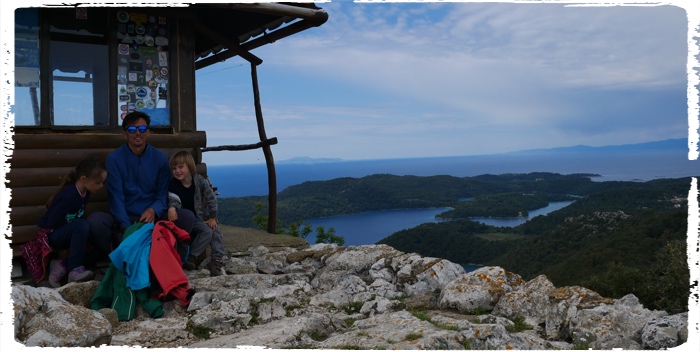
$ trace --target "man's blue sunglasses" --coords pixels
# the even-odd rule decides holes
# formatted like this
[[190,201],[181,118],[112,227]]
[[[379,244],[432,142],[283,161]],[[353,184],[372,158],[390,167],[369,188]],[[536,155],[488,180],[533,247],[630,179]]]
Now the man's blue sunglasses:
[[144,133],[148,130],[148,126],[140,125],[142,126],[128,126],[126,130],[128,131],[128,133],[132,134],[136,133],[137,130],[137,128],[140,133]]

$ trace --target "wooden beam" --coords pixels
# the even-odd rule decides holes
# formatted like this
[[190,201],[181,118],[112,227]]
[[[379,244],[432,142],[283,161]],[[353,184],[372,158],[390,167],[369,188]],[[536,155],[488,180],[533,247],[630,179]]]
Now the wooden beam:
[[198,32],[213,39],[215,41],[222,44],[235,53],[248,61],[252,64],[256,65],[260,65],[262,63],[262,59],[261,59],[247,51],[243,50],[238,43],[219,33],[200,22],[194,22],[194,29]]
[[215,151],[236,151],[251,150],[261,148],[265,146],[275,145],[279,142],[276,137],[274,137],[264,141],[253,144],[237,145],[227,145],[212,147],[206,147],[201,149],[202,152]]
[[[276,174],[273,156],[270,145],[266,145],[262,148],[265,156],[268,173],[268,186],[269,190],[268,195],[268,233],[276,233],[276,223],[277,219],[276,214],[277,195]],[[268,140],[265,130],[260,98],[257,72],[257,68],[255,64],[251,63],[251,70],[256,118],[260,140],[264,141]]]

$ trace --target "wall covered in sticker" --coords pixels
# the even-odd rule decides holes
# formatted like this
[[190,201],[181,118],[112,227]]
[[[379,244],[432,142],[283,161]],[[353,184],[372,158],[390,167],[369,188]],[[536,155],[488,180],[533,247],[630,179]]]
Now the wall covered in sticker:
[[149,14],[122,11],[117,13],[118,26],[117,31],[117,37],[119,41],[117,53],[118,71],[117,75],[118,89],[118,101],[120,121],[128,113],[134,111],[143,111],[151,117],[151,126],[170,126],[168,82],[169,65],[168,42],[168,21],[166,17]]

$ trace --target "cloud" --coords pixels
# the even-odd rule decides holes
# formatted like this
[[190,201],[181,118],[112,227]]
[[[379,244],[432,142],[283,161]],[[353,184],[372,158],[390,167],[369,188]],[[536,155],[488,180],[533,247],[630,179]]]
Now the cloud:
[[685,104],[687,45],[687,19],[683,8],[671,6],[566,6],[559,4],[459,3],[362,3],[334,2],[318,4],[329,13],[329,22],[255,51],[265,62],[259,69],[267,129],[287,142],[285,152],[328,157],[355,155],[355,159],[377,156],[378,151],[386,155],[457,155],[469,149],[485,152],[585,144],[595,145],[631,143],[677,137],[686,131],[687,117]]

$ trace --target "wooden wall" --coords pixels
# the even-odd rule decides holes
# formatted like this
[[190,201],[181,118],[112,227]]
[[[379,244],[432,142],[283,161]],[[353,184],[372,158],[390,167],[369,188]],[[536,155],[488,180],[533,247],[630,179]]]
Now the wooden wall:
[[[11,192],[10,206],[11,244],[14,256],[20,255],[19,245],[31,239],[36,233],[36,224],[45,211],[46,200],[56,191],[64,176],[84,158],[95,157],[104,161],[109,152],[125,143],[125,138],[119,133],[57,133],[51,134],[17,133],[13,136],[14,146],[10,161],[10,172],[6,175],[7,185]],[[206,165],[202,163],[201,148],[206,146],[205,132],[187,132],[172,134],[157,134],[152,131],[147,142],[163,151],[169,156],[175,152],[188,149],[193,155],[197,164],[197,172],[206,177]],[[108,211],[106,187],[91,196],[87,211],[88,216],[93,211]]]

